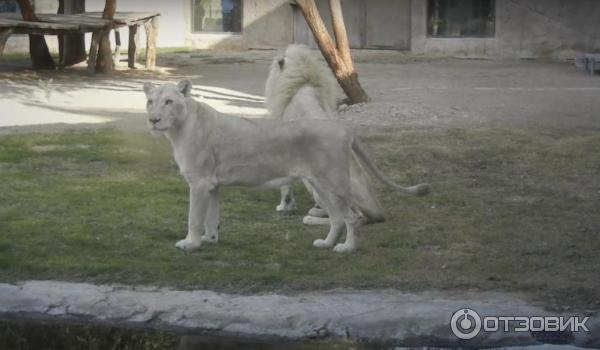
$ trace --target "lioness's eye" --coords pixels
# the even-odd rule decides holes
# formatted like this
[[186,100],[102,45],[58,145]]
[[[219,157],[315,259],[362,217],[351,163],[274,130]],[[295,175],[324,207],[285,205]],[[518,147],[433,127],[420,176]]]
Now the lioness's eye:
[[169,105],[173,103],[173,102],[174,101],[169,99],[165,101],[165,105]]
[[148,100],[147,103],[148,105],[152,105],[153,101],[152,100]]

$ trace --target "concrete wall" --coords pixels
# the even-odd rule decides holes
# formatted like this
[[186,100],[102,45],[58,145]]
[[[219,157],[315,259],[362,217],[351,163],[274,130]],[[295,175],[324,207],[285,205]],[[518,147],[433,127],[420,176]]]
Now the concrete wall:
[[427,17],[426,0],[412,0],[412,10],[411,28],[412,34],[411,51],[418,54],[439,55],[527,58],[536,57],[571,58],[581,52],[600,52],[600,27],[597,22],[600,15],[600,0],[496,0],[496,34],[494,38],[427,38]]
[[[427,38],[427,17],[426,0],[411,0],[410,38],[411,51],[417,54],[522,58],[537,57],[571,58],[579,52],[600,52],[600,27],[596,21],[600,16],[600,0],[496,0],[496,35],[492,38]],[[241,34],[223,33],[191,33],[191,0],[175,0],[171,1],[153,0],[143,1],[119,0],[119,11],[156,11],[161,13],[158,43],[159,47],[171,47],[186,46],[194,48],[227,49],[241,50],[252,48],[281,48],[294,41],[294,13],[288,0],[243,0],[243,30]],[[28,51],[28,37],[15,35],[9,39],[5,52]],[[36,0],[36,12],[56,12],[57,0]],[[101,11],[104,6],[104,0],[86,0],[87,11]],[[51,49],[56,50],[58,41],[52,36],[46,38]],[[123,49],[127,47],[127,30],[123,29],[121,34]]]
[[242,33],[192,33],[191,0],[184,0],[183,8],[185,13],[184,36],[186,45],[193,48],[208,49],[242,50],[256,48],[260,49],[284,47],[293,42],[293,23],[294,19],[293,12],[288,0],[243,0],[243,28]]

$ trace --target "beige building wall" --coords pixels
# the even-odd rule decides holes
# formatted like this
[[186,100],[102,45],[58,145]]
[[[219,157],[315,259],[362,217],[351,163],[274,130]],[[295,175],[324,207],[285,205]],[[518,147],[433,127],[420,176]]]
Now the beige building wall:
[[294,18],[292,8],[288,0],[243,0],[243,28],[241,33],[192,33],[192,0],[184,0],[183,8],[184,10],[185,46],[201,49],[218,49],[235,50],[277,48],[283,47],[293,42],[293,24]]

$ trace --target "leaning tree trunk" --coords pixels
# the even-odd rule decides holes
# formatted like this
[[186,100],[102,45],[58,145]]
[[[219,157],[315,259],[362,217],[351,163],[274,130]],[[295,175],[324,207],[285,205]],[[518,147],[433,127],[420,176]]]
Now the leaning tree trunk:
[[355,69],[351,55],[347,33],[344,22],[340,0],[329,0],[333,27],[336,44],[335,45],[319,13],[314,0],[296,0],[296,4],[299,6],[308,25],[311,30],[320,49],[340,85],[347,96],[350,104],[360,103],[369,101],[369,97],[360,84],[357,73]]
[[[34,69],[55,69],[56,66],[50,54],[47,44],[43,35],[31,34],[29,36],[29,50],[32,63]],[[22,16],[25,21],[39,21],[35,13],[34,9],[29,0],[17,0],[20,7]]]
[[[110,33],[110,29],[93,35],[100,35],[100,43],[98,51],[98,56],[96,70],[98,72],[107,73],[109,74],[113,72],[114,68],[111,46],[109,37]],[[116,11],[116,0],[106,0],[105,6],[102,18],[112,20]]]
[[[85,61],[87,58],[85,43],[85,38],[84,34],[70,34],[59,36],[59,50],[61,63],[65,66],[70,66]],[[85,0],[59,0],[59,7],[58,14],[76,14],[85,13]]]

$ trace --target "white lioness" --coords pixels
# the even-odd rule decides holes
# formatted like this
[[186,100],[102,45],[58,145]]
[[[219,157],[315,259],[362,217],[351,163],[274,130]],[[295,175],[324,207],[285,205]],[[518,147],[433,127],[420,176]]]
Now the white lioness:
[[[265,87],[266,102],[271,118],[282,120],[335,119],[336,110],[336,83],[328,68],[317,59],[307,47],[300,45],[290,45],[283,54],[277,56],[273,59]],[[370,184],[369,177],[358,161],[352,159],[350,171],[351,191],[354,204],[353,209],[361,216],[361,223],[372,223],[384,221],[384,212]],[[307,224],[329,224],[328,220],[320,217],[328,215],[323,210],[317,193],[311,188],[310,184],[304,183],[315,199],[315,206],[303,220]],[[296,203],[291,186],[287,185],[281,187],[281,203],[276,207],[276,211],[290,211],[296,209]]]
[[[285,185],[297,180],[306,180],[317,193],[330,218],[330,229],[326,239],[314,240],[314,246],[321,248],[333,248],[337,252],[350,252],[356,248],[355,229],[359,218],[351,208],[353,199],[350,193],[350,168],[352,153],[379,179],[401,191],[411,193],[426,192],[427,186],[421,185],[405,188],[391,183],[374,165],[361,148],[353,134],[331,121],[293,121],[287,122],[245,119],[224,115],[190,97],[191,83],[185,80],[178,85],[168,84],[156,87],[149,83],[143,85],[147,98],[148,125],[153,132],[164,133],[173,147],[175,159],[190,188],[190,202],[187,237],[176,244],[179,249],[192,250],[199,248],[203,242],[217,242],[219,221],[218,190],[221,185],[239,185],[269,187]],[[346,242],[335,245],[345,226],[346,232]]]

